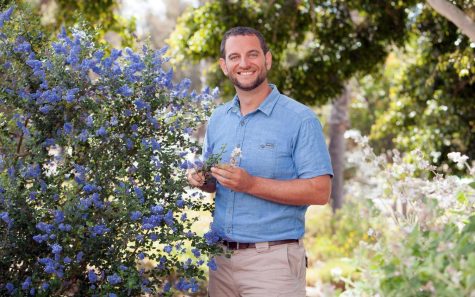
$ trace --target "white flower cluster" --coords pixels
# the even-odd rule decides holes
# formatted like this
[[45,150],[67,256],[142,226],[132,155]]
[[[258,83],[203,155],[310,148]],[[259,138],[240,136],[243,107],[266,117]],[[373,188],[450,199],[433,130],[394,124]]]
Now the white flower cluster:
[[468,157],[459,153],[449,153],[448,158],[456,163],[459,168],[467,167],[471,178],[463,179],[456,176],[444,175],[437,172],[436,167],[430,164],[419,150],[413,151],[402,156],[396,149],[378,157],[369,145],[367,137],[361,135],[358,131],[350,130],[345,134],[345,138],[350,138],[357,144],[357,148],[347,153],[347,165],[356,169],[355,177],[346,182],[346,192],[357,200],[364,199],[369,199],[388,217],[394,219],[387,222],[404,232],[410,232],[415,225],[425,229],[438,229],[448,222],[460,222],[475,210],[475,191],[468,185],[475,175],[472,168],[467,163]]

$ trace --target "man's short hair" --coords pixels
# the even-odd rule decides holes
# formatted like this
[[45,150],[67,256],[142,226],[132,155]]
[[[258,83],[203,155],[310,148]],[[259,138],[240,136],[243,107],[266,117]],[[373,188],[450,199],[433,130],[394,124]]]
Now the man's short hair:
[[257,30],[253,28],[248,27],[238,26],[230,29],[224,34],[220,47],[220,52],[221,58],[225,58],[226,53],[225,52],[225,45],[228,38],[232,36],[247,36],[252,35],[256,36],[259,40],[261,47],[265,55],[269,50],[262,34]]

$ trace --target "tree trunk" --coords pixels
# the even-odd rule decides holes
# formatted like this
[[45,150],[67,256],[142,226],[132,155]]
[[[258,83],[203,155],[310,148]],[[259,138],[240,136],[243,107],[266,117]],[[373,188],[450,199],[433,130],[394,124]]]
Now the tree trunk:
[[331,158],[334,175],[332,182],[332,193],[331,195],[333,212],[342,207],[344,199],[344,163],[345,143],[344,134],[349,126],[348,109],[350,98],[350,89],[348,84],[344,89],[341,95],[337,100],[333,102],[332,109],[329,122],[330,126],[330,140],[329,151]]
[[475,42],[475,22],[467,15],[460,9],[449,1],[445,0],[427,0],[427,2],[434,10],[457,26],[462,32],[464,34],[469,37],[472,42]]

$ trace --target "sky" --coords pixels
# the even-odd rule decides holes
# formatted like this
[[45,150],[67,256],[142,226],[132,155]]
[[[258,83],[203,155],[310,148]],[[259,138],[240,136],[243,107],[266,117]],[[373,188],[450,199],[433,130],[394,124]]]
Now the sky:
[[[139,34],[143,33],[143,28],[145,24],[145,17],[148,12],[150,12],[158,17],[165,17],[166,7],[164,1],[160,0],[122,0],[122,7],[120,13],[122,16],[128,19],[134,16],[136,18],[137,28]],[[183,0],[194,6],[198,6],[198,0]]]

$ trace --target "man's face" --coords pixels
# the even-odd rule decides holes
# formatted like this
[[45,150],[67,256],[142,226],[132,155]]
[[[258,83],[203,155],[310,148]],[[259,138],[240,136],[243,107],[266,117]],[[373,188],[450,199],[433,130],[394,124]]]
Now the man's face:
[[270,70],[272,59],[270,51],[264,54],[258,38],[253,35],[241,35],[237,36],[231,36],[226,40],[225,49],[225,58],[220,58],[220,65],[223,72],[233,83],[238,88],[244,91],[251,91],[267,81],[267,71]]

